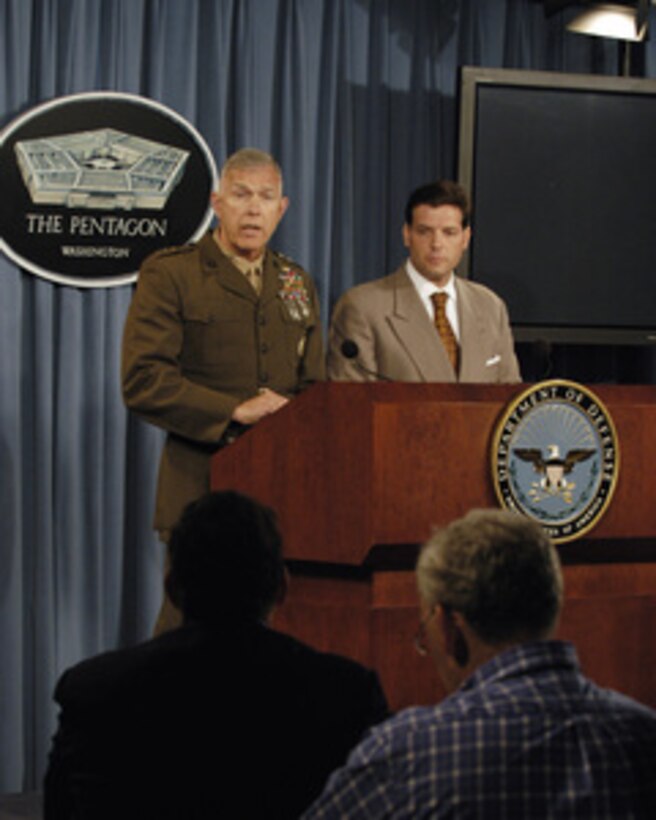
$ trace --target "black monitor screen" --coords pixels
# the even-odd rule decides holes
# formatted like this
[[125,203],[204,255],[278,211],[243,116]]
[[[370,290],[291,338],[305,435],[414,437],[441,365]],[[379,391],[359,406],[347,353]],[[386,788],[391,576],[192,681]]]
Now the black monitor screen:
[[656,81],[468,68],[463,70],[460,154],[460,177],[471,192],[474,230],[468,264],[470,277],[488,285],[506,300],[513,325],[524,329],[524,338],[545,336],[545,328],[556,332],[555,338],[606,341],[622,331],[629,341],[654,341],[656,329]]

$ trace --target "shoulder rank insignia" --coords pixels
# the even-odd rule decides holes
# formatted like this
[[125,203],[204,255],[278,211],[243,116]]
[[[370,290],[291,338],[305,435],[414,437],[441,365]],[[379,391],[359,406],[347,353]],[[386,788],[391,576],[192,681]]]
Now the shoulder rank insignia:
[[173,246],[168,246],[160,249],[154,252],[153,257],[161,258],[189,253],[195,250],[197,246],[194,244],[185,244],[187,245]]

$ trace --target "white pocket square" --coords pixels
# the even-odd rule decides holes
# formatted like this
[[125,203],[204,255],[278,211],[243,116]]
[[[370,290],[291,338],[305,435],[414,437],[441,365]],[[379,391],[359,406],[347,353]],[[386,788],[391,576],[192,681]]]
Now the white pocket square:
[[486,360],[485,365],[487,367],[492,366],[498,363],[501,359],[500,355],[497,354]]

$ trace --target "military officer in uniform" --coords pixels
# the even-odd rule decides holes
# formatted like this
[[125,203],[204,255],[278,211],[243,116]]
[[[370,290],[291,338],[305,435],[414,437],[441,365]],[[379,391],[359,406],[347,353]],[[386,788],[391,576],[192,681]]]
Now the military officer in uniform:
[[248,147],[233,154],[222,168],[218,189],[211,197],[219,225],[195,244],[159,251],[144,261],[123,334],[122,382],[125,404],[148,421],[168,431],[160,465],[154,525],[164,541],[187,503],[209,491],[211,455],[264,417],[282,408],[294,395],[313,382],[324,378],[323,346],[317,295],[312,279],[298,264],[266,247],[289,203],[282,191],[282,173],[271,155]]

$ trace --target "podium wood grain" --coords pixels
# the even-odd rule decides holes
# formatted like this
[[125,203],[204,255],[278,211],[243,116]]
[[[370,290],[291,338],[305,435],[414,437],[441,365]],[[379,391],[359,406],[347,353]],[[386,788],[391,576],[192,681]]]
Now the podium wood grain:
[[[276,625],[318,646],[354,657],[379,669],[393,708],[434,701],[444,694],[428,662],[415,654],[412,641],[417,622],[413,567],[418,545],[426,539],[434,526],[444,525],[473,507],[497,506],[488,460],[493,432],[509,399],[523,390],[522,386],[323,383],[315,386],[213,457],[212,487],[240,489],[277,510],[292,574],[290,595],[276,615]],[[588,675],[656,706],[656,642],[649,640],[656,627],[656,517],[654,465],[656,461],[656,388],[645,386],[594,386],[594,390],[611,412],[620,443],[620,476],[611,505],[596,527],[582,540],[560,546],[566,574],[566,604],[560,634],[575,641]]]

